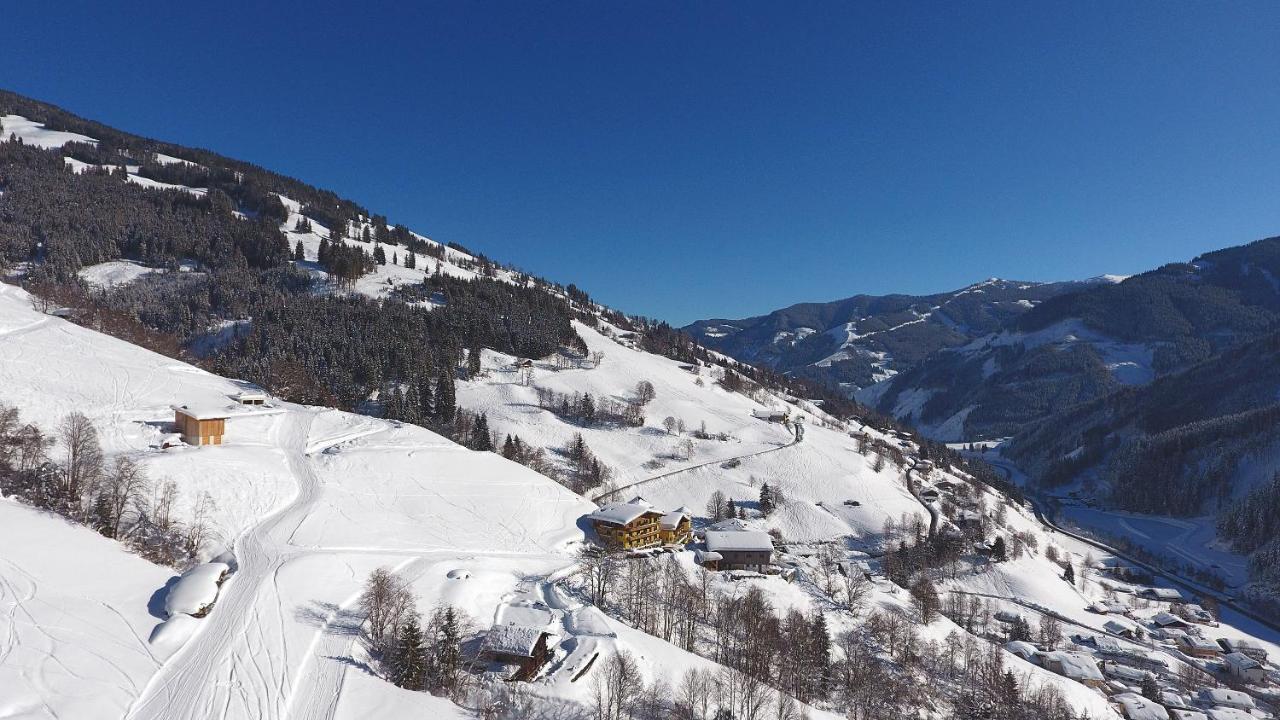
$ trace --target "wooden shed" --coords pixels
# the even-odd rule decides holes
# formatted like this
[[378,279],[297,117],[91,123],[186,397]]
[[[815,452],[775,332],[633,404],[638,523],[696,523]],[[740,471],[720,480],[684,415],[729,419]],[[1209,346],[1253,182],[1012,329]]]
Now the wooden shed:
[[175,413],[175,428],[185,442],[192,445],[221,445],[228,413],[223,409],[200,408],[184,405],[182,406],[173,406]]

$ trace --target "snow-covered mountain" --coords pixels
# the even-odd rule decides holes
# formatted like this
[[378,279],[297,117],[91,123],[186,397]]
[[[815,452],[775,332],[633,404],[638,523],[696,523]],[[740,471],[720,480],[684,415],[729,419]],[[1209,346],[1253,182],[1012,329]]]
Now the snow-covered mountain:
[[1118,281],[1115,275],[1077,282],[1037,283],[991,278],[955,291],[923,296],[903,295],[858,295],[833,302],[797,304],[765,315],[738,320],[718,319],[698,321],[684,328],[702,343],[743,361],[767,366],[782,372],[834,385],[850,394],[917,366],[925,357],[941,349],[958,347],[993,331],[1047,299],[1091,285]]
[[[0,144],[0,251],[17,286],[0,284],[0,473],[11,494],[0,508],[0,717],[205,717],[211,707],[228,718],[637,716],[641,717],[972,717],[1115,718],[1126,686],[1096,687],[1102,659],[1143,672],[1168,691],[1199,691],[1216,665],[1184,654],[1153,620],[1171,602],[1135,599],[1116,630],[1095,604],[1161,588],[1222,602],[1220,626],[1198,630],[1203,636],[1253,640],[1275,655],[1277,634],[1213,590],[1153,575],[1101,545],[1046,525],[994,471],[810,386],[736,362],[671,330],[596,304],[581,289],[528,276],[460,246],[440,244],[344,199],[240,161],[129,135],[17,96],[0,95],[5,133],[23,141]],[[699,534],[712,526],[770,531],[777,550],[769,572],[711,572],[697,562],[699,542],[639,554],[583,552],[598,540],[586,518],[600,502],[633,498],[663,512],[683,507]],[[454,653],[449,685],[405,690],[396,655],[412,635],[402,621],[382,654],[363,594],[378,567],[405,589],[433,647]],[[73,463],[63,423],[78,412],[96,432],[109,476],[124,458],[151,480],[126,500],[131,532],[111,539],[112,495],[90,485],[68,506]],[[174,405],[228,416],[221,445],[190,448],[172,435]],[[530,630],[543,661],[518,680],[491,650]],[[182,540],[164,568],[122,548],[149,555],[140,535]],[[266,405],[237,405],[243,390],[266,390]],[[39,430],[60,439],[52,445],[20,442]],[[467,620],[446,625],[436,621],[447,608]],[[1124,580],[1103,567],[1136,567]]]

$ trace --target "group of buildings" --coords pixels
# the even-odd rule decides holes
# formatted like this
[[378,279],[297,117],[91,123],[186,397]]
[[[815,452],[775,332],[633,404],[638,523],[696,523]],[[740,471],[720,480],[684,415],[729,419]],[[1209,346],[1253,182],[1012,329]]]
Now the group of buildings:
[[[659,510],[643,498],[638,496],[628,501],[608,503],[587,516],[600,542],[606,549],[618,551],[637,551],[663,547],[683,548],[693,542],[692,513],[684,507],[667,512]],[[774,549],[772,537],[768,533],[748,529],[737,523],[714,526],[703,532],[702,546],[695,551],[695,560],[709,570],[750,570],[762,572],[772,565]]]
[[[1119,599],[1095,602],[1088,610],[1113,617],[1102,626],[1106,634],[1073,636],[1071,649],[1044,651],[1027,642],[1010,642],[1005,649],[1048,670],[1108,694],[1119,711],[1129,720],[1234,720],[1253,717],[1255,703],[1250,694],[1234,688],[1261,687],[1269,684],[1271,673],[1267,665],[1267,651],[1264,645],[1249,639],[1207,637],[1205,629],[1218,625],[1212,614],[1197,605],[1176,603],[1140,622],[1133,618],[1133,609]],[[1167,653],[1218,677],[1231,688],[1205,688],[1192,695],[1184,695],[1160,680],[1169,674],[1170,666],[1156,649],[1164,649]],[[1138,595],[1172,601],[1183,599],[1176,590],[1154,589]],[[1141,690],[1153,683],[1160,688],[1159,697],[1146,697]],[[1154,646],[1148,640],[1164,643]]]

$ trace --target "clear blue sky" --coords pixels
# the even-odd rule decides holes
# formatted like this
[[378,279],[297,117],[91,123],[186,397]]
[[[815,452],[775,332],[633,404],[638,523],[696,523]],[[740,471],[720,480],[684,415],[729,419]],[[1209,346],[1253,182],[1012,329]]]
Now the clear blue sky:
[[440,240],[454,240],[557,281],[574,282],[610,305],[680,323],[702,317],[750,315],[798,301],[835,299],[860,292],[926,292],[956,288],[990,275],[1042,281],[1136,271],[1280,232],[1280,3],[1173,2],[963,3],[678,3],[630,2],[393,3],[287,7],[273,3],[134,3],[105,13],[89,3],[13,3],[0,14],[0,85],[137,133],[214,149],[326,186]]

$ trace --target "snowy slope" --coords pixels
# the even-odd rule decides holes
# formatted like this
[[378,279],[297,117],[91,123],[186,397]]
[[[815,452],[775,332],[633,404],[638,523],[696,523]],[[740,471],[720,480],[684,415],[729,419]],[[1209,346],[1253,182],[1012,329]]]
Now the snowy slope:
[[[137,456],[152,477],[174,478],[186,500],[206,490],[216,502],[214,553],[230,546],[236,571],[222,588],[215,610],[197,625],[195,636],[146,683],[156,668],[144,640],[160,619],[147,620],[147,601],[173,574],[122,553],[117,545],[56,519],[5,505],[5,512],[34,517],[26,524],[4,523],[33,542],[4,544],[0,559],[27,572],[35,560],[25,548],[44,546],[43,538],[73,549],[79,545],[48,533],[71,533],[80,542],[122,559],[100,564],[122,589],[90,601],[98,605],[116,598],[141,645],[122,648],[135,668],[113,658],[75,670],[82,682],[123,685],[114,704],[99,704],[75,717],[117,717],[140,690],[130,717],[203,717],[207,706],[227,708],[230,717],[277,717],[305,703],[304,717],[334,717],[348,667],[340,658],[352,652],[353,635],[336,633],[325,619],[332,609],[350,606],[368,572],[379,566],[500,566],[511,584],[540,563],[549,571],[572,564],[571,544],[582,537],[576,521],[591,505],[540,475],[490,454],[472,453],[425,430],[333,411],[275,403],[270,413],[231,418],[223,447],[158,449],[172,416],[168,403],[222,404],[240,385],[72,324],[34,313],[23,291],[0,284],[0,399],[19,408],[24,418],[51,429],[71,409],[86,413],[99,427],[105,451]],[[0,656],[0,677],[16,677],[24,706],[38,708],[59,692],[54,671],[23,672],[42,645],[22,636],[22,651]],[[47,562],[40,592],[55,593],[59,582],[95,597],[96,587],[78,588],[77,570]],[[23,599],[37,589],[6,574],[7,591]],[[54,663],[74,657],[54,644]],[[85,653],[105,654],[97,641],[87,641]],[[365,712],[351,700],[350,716],[363,717]],[[121,644],[107,635],[102,644]],[[31,611],[25,600],[16,609]]]
[[153,565],[90,531],[6,499],[0,499],[0,718],[64,718],[121,717],[159,664],[146,640],[163,611],[150,597],[173,573]]

